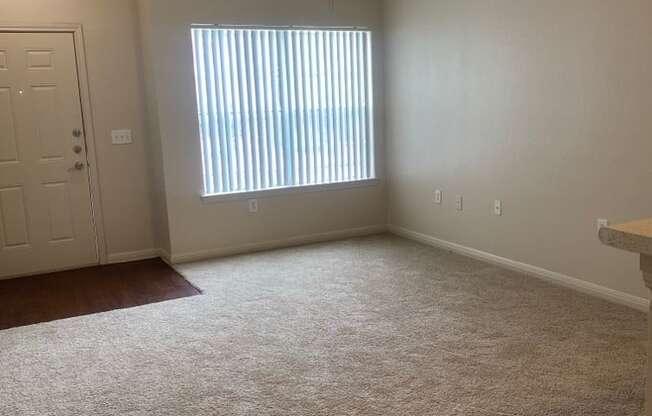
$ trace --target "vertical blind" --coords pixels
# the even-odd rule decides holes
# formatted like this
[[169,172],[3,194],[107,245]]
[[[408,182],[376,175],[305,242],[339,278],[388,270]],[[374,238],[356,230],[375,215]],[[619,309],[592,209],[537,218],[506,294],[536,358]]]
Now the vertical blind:
[[192,33],[199,120],[202,144],[204,187],[207,195],[252,191],[277,188],[357,181],[375,178],[374,150],[371,33],[366,31],[340,30],[284,30],[225,28],[193,28]]

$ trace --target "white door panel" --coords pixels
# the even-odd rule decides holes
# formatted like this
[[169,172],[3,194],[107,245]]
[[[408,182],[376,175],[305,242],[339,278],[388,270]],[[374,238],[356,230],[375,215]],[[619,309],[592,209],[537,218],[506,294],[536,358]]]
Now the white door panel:
[[3,230],[4,243],[6,248],[26,247],[29,246],[25,201],[24,187],[17,187],[0,189],[0,205],[2,221],[4,225]]
[[17,161],[18,155],[17,149],[16,134],[13,115],[14,111],[11,89],[6,87],[4,88],[0,88],[0,162],[12,162]]
[[73,39],[70,33],[0,33],[0,278],[89,265],[98,263],[97,247],[93,222],[86,154],[83,134],[75,136],[74,130],[82,131],[82,118]]

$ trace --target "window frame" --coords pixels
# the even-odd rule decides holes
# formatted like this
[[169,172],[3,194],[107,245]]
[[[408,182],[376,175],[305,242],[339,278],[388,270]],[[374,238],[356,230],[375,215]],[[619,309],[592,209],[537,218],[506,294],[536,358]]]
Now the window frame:
[[[192,24],[189,30],[198,29],[239,29],[262,30],[308,30],[331,31],[360,31],[369,32],[371,47],[371,77],[370,84],[373,110],[371,116],[370,123],[373,129],[372,134],[373,145],[371,149],[373,160],[372,170],[373,176],[369,178],[349,181],[286,186],[247,191],[240,191],[221,193],[207,193],[204,184],[203,171],[201,180],[202,186],[200,197],[201,201],[206,204],[212,204],[225,202],[263,198],[271,198],[286,195],[346,190],[375,187],[381,183],[378,166],[378,128],[376,74],[375,56],[374,52],[375,44],[374,31],[367,27],[353,26],[299,26],[295,25],[283,26],[255,25],[211,24]],[[192,64],[194,85],[197,86],[196,73],[193,61]],[[199,108],[195,105],[195,113],[199,114]],[[200,155],[203,164],[204,156]],[[197,92],[194,87],[195,99]]]

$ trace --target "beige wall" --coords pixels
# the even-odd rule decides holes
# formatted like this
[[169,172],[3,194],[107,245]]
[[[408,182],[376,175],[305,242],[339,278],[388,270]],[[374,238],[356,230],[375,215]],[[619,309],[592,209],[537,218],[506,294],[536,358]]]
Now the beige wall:
[[152,214],[156,244],[158,248],[162,250],[165,258],[169,258],[171,253],[169,227],[162,148],[158,115],[158,103],[154,81],[154,61],[151,48],[152,44],[151,38],[152,32],[152,18],[153,14],[149,7],[155,6],[150,2],[137,2],[141,40],[140,44],[142,53],[142,70],[144,78],[147,135],[149,139],[148,144],[149,163],[151,180],[152,202]]
[[[177,255],[303,235],[386,223],[386,203],[384,186],[261,199],[259,215],[249,215],[244,201],[208,205],[200,202],[201,165],[194,99],[189,28],[192,23],[366,25],[375,31],[379,160],[387,160],[390,178],[390,220],[393,224],[636,295],[646,296],[635,257],[601,246],[596,237],[595,218],[604,217],[616,221],[650,216],[651,204],[652,105],[652,3],[646,0],[399,0],[385,0],[388,55],[384,57],[381,0],[338,0],[335,14],[328,11],[326,0],[140,0],[140,37],[136,0],[0,0],[0,23],[21,24],[82,23],[84,30],[107,244],[110,254],[161,247]],[[113,128],[132,128],[136,142],[130,146],[111,146],[109,134]],[[386,158],[383,143],[384,59],[387,65],[388,149]],[[492,202],[498,197],[504,201],[505,216],[492,216]],[[453,197],[457,192],[465,196],[465,212],[454,211]],[[445,191],[442,207],[432,203],[435,187]]]
[[[327,1],[321,0],[198,0],[186,1],[164,0],[140,0],[140,8],[146,54],[152,59],[146,76],[151,77],[147,95],[150,120],[158,120],[157,126],[150,128],[150,133],[161,145],[170,242],[170,246],[173,256],[223,249],[254,243],[283,239],[304,235],[382,224],[386,222],[386,200],[383,186],[327,192],[311,193],[260,199],[260,212],[254,216],[248,213],[246,201],[205,204],[199,199],[202,189],[200,145],[194,88],[190,26],[194,23],[214,24],[339,25],[361,25],[371,27],[379,38],[382,21],[381,1],[372,0],[356,0],[338,1],[336,14],[330,14]],[[378,71],[376,75],[378,99],[377,107],[380,121],[382,116],[382,42],[377,42]],[[382,123],[378,122],[379,157],[382,157]]]
[[[386,2],[388,137],[388,167],[390,179],[390,217],[393,224],[639,296],[647,296],[638,270],[637,257],[602,246],[597,239],[596,218],[608,218],[615,222],[652,216],[652,47],[652,3],[648,0],[390,0]],[[504,200],[504,217],[493,217],[493,199]],[[454,194],[465,196],[465,212],[455,212]],[[433,204],[435,188],[445,191],[443,207]]]
[[[74,23],[83,25],[92,110],[94,124],[105,231],[108,251],[113,254],[151,249],[155,246],[152,227],[148,166],[143,110],[143,94],[136,8],[135,0],[32,0],[26,1],[0,0],[0,24],[43,25],[57,23]],[[128,146],[112,146],[110,140],[110,130],[128,128],[134,130],[135,144]]]

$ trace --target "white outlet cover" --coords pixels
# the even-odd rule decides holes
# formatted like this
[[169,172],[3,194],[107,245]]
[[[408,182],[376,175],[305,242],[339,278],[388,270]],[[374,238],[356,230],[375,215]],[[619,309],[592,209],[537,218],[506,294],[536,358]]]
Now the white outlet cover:
[[112,140],[112,144],[117,145],[121,145],[130,144],[133,142],[132,135],[132,131],[128,129],[124,129],[120,130],[112,130],[111,134]]
[[609,220],[607,219],[598,219],[597,222],[597,227],[599,231],[601,228],[608,227],[609,225]]
[[248,201],[248,208],[250,213],[256,213],[259,211],[259,207],[258,200],[256,199],[252,199]]
[[494,207],[494,214],[497,216],[502,216],[502,201],[500,200],[495,200]]
[[456,198],[456,207],[458,211],[463,211],[463,196],[461,195],[457,195]]

